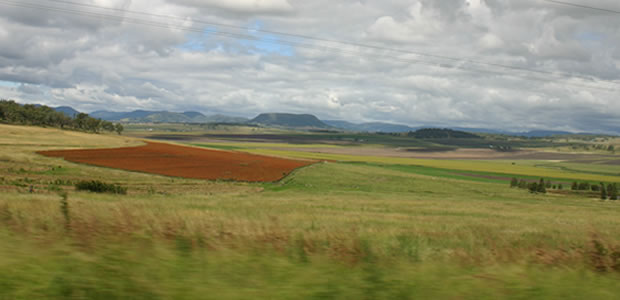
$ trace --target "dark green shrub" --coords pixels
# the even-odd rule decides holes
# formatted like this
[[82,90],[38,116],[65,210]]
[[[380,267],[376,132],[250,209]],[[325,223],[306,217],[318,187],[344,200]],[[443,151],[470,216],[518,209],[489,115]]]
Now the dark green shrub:
[[614,182],[614,184],[610,184],[608,187],[608,192],[610,201],[611,200],[618,200],[618,195],[617,186]]
[[544,179],[542,177],[539,182],[537,187],[536,192],[542,193],[546,193],[546,184]]
[[127,188],[119,185],[106,183],[96,180],[92,180],[90,181],[81,181],[75,184],[76,190],[81,191],[87,191],[99,193],[127,194]]
[[519,182],[517,178],[513,177],[511,181],[510,186],[514,188],[515,187],[517,187]]
[[590,184],[586,182],[583,182],[578,185],[578,190],[585,191],[590,190]]

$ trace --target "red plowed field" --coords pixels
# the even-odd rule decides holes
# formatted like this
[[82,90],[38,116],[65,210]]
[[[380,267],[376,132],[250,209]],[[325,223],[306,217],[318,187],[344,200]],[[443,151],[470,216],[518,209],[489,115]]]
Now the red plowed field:
[[292,160],[244,153],[212,150],[180,146],[168,144],[147,142],[147,145],[135,147],[107,149],[68,150],[52,151],[42,151],[37,153],[51,157],[61,157],[68,161],[121,169],[171,176],[213,180],[217,179],[256,182],[266,182],[277,181],[295,169],[314,163],[310,161]]

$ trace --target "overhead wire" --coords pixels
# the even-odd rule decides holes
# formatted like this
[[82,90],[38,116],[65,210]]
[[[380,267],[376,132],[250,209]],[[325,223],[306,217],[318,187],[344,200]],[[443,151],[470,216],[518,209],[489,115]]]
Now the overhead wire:
[[620,10],[616,10],[585,5],[576,3],[562,1],[552,0],[540,0],[542,1],[556,4],[575,7],[604,12],[616,14],[620,14]]
[[[215,29],[190,27],[134,18],[126,16],[109,15],[100,13],[74,9],[56,7],[24,2],[18,2],[6,0],[0,0],[0,4],[17,7],[38,9],[71,14],[75,14],[86,17],[94,17],[105,20],[169,29],[173,29],[190,32],[202,33],[206,33],[218,36],[254,41],[262,43],[266,43],[311,49],[328,52],[335,52],[343,54],[358,55],[369,55],[381,58],[390,58],[391,60],[417,64],[423,64],[443,68],[464,70],[469,72],[490,74],[502,76],[512,76],[535,81],[548,82],[561,81],[565,84],[577,87],[610,91],[615,91],[615,89],[572,82],[566,82],[567,79],[579,78],[592,81],[592,78],[584,78],[572,75],[538,70],[523,69],[519,67],[503,66],[520,71],[527,71],[547,75],[562,76],[562,79],[556,78],[540,78],[521,75],[523,74],[511,74],[489,70],[476,69],[459,65],[447,65],[443,63],[429,61],[417,59],[403,58],[398,56],[381,54],[371,54],[338,47],[306,43],[299,41],[293,41],[281,39],[260,38],[250,34],[228,32]],[[146,13],[134,12],[121,9],[109,8],[112,10],[125,13],[132,13],[163,17],[167,16]],[[373,50],[379,50],[394,51],[395,49],[379,47],[375,47]],[[403,49],[401,54],[420,55],[414,52],[407,52]],[[65,1],[57,1],[51,1],[73,5],[75,2]],[[356,44],[341,42],[350,46],[358,46],[363,47],[363,44]],[[316,41],[337,42],[335,41],[315,38]],[[459,62],[469,62],[469,61],[453,58],[449,58]],[[85,4],[83,6],[95,8],[104,8]],[[235,26],[239,29],[252,30],[245,27]],[[479,63],[483,65],[496,66],[491,63]],[[446,58],[441,56],[437,56],[437,58]],[[177,16],[176,20],[181,20]]]
[[[583,76],[578,74],[555,71],[548,71],[497,63],[481,61],[468,58],[447,56],[403,49],[354,42],[323,38],[306,35],[296,34],[270,30],[213,22],[196,19],[191,19],[191,22],[205,25],[232,28],[236,29],[297,38],[314,41],[332,43],[363,48],[407,54],[459,62],[496,67],[513,70],[516,70],[554,76],[560,76],[568,78],[579,78],[584,80],[593,81],[594,79],[589,76]],[[149,13],[123,9],[106,7],[95,5],[63,0],[46,0],[50,2],[60,3],[98,9],[155,17],[187,21],[187,18],[170,15],[166,15]]]

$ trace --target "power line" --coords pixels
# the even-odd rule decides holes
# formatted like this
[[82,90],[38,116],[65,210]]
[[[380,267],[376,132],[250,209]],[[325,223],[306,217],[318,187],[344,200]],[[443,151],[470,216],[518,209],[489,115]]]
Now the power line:
[[[593,78],[576,74],[561,72],[553,72],[529,68],[476,60],[465,58],[454,57],[408,50],[353,42],[322,38],[305,35],[288,33],[277,31],[257,29],[241,26],[191,19],[192,22],[205,25],[217,26],[277,35],[304,39],[321,42],[333,43],[347,46],[351,46],[376,50],[387,51],[405,54],[410,54],[420,56],[459,62],[496,67],[512,70],[522,71],[554,76],[560,76],[568,78],[578,78],[589,81],[593,81]],[[118,12],[136,14],[146,16],[181,20],[186,22],[186,18],[175,16],[149,13],[122,9],[105,7],[94,5],[62,0],[46,0],[52,2],[61,3],[91,8],[114,11]]]
[[574,3],[561,1],[551,0],[540,0],[543,1],[553,3],[561,5],[571,6],[573,7],[582,8],[599,11],[617,14],[620,14],[620,11],[616,10],[609,9],[596,7],[590,6]]
[[[225,37],[256,41],[264,43],[293,46],[322,51],[353,55],[369,55],[369,53],[364,53],[338,47],[304,43],[303,42],[278,39],[276,40],[272,39],[258,38],[253,35],[184,26],[182,26],[123,16],[109,15],[87,11],[54,7],[39,5],[37,4],[0,0],[0,4],[18,7],[39,9],[63,13],[74,14],[86,17],[95,17],[99,19],[161,28],[170,29],[175,29],[189,32],[204,33]],[[440,63],[416,59],[404,58],[397,56],[370,54],[370,55],[380,58],[390,58],[391,60],[405,62],[405,63],[422,64],[443,68],[464,70],[469,72],[482,73],[504,76],[512,76],[535,81],[548,82],[559,81],[558,78],[540,78],[522,75],[504,73],[495,71],[476,69],[459,65],[447,65]],[[570,85],[578,87],[611,91],[615,91],[615,89],[576,83],[566,82],[565,79],[572,79],[573,77],[591,80],[590,78],[580,77],[567,74],[556,73],[544,71],[524,69],[519,68],[513,70],[524,71],[531,71],[546,75],[561,76],[568,77],[563,80],[566,85]],[[120,9],[112,9],[124,12],[130,12]],[[57,2],[74,3],[66,1],[54,1]],[[486,65],[493,66],[491,63]],[[407,53],[416,55],[416,53]]]

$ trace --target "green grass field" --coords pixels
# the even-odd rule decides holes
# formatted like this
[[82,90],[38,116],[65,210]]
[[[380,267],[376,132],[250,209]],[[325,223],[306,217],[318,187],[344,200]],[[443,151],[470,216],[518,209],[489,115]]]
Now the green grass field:
[[[620,201],[604,201],[575,194],[530,194],[499,181],[462,178],[453,171],[588,180],[620,181],[611,168],[594,175],[595,168],[554,169],[532,163],[514,166],[507,162],[421,160],[341,156],[309,157],[312,153],[247,148],[241,144],[233,146],[256,153],[326,159],[343,162],[323,162],[298,170],[278,183],[254,184],[181,179],[82,165],[36,155],[34,151],[78,147],[116,147],[141,144],[139,140],[111,135],[93,135],[48,129],[0,125],[0,295],[2,299],[426,299],[616,299],[620,292]],[[85,178],[120,184],[128,188],[128,195],[97,194],[75,191],[71,183]],[[67,205],[63,210],[61,192],[68,192]]]
[[361,162],[385,164],[398,165],[409,165],[452,170],[480,172],[495,174],[504,174],[504,176],[531,176],[569,180],[580,180],[596,182],[620,182],[620,176],[616,176],[601,174],[594,174],[577,170],[554,169],[546,167],[536,167],[530,163],[522,164],[518,161],[514,162],[504,161],[464,160],[417,159],[413,158],[385,157],[355,155],[337,154],[302,152],[281,150],[263,149],[245,149],[245,151],[256,154],[279,156],[283,157],[298,158],[347,162]]

